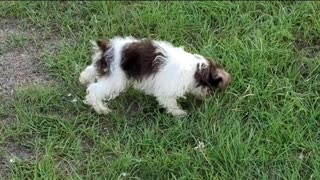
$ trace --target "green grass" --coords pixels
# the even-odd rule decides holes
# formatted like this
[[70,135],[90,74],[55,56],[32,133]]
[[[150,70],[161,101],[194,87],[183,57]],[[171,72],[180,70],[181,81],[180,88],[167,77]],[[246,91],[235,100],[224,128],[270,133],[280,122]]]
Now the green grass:
[[27,36],[19,34],[12,34],[11,36],[10,34],[7,40],[7,43],[10,48],[15,48],[22,47],[29,43],[32,40],[27,37]]
[[33,40],[25,35],[19,34],[10,34],[7,38],[4,47],[0,46],[0,54],[5,53],[5,52],[10,50],[14,48],[22,48],[26,46],[26,45],[32,41]]
[[[88,3],[54,2],[0,2],[0,17],[26,19],[26,27],[34,26],[49,36],[60,36],[63,42],[57,53],[48,55],[43,59],[51,73],[61,84],[55,87],[27,87],[19,90],[12,104],[0,107],[0,117],[14,116],[18,119],[14,125],[0,127],[0,154],[9,156],[4,145],[9,141],[29,149],[31,158],[19,159],[9,164],[7,176],[13,179],[188,179],[320,179],[320,157],[320,20],[320,3],[316,2],[134,2],[92,2]],[[231,73],[233,80],[231,87],[225,92],[207,100],[200,105],[191,98],[182,102],[184,107],[190,114],[188,118],[177,119],[165,114],[153,98],[131,90],[123,94],[111,103],[113,113],[107,116],[98,115],[91,109],[81,103],[86,89],[78,83],[78,75],[90,61],[90,39],[109,38],[117,35],[128,35],[166,40],[178,46],[184,46],[187,50],[211,57],[224,66]],[[201,150],[193,150],[202,141],[206,146]],[[75,97],[79,101],[75,103],[71,102]]]

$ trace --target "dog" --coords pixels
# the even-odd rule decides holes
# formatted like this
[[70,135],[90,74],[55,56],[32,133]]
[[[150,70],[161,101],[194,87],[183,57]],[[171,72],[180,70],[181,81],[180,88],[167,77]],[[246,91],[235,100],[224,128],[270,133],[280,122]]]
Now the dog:
[[137,39],[133,37],[117,37],[111,39],[92,41],[94,53],[92,57],[92,63],[81,72],[79,79],[80,83],[87,86],[86,95],[84,102],[93,107],[96,112],[100,114],[109,114],[111,111],[104,102],[112,100],[129,87],[142,91],[146,94],[155,96],[159,104],[165,108],[168,113],[174,116],[181,117],[187,115],[187,112],[181,109],[177,102],[177,98],[184,98],[188,93],[202,99],[213,92],[225,90],[229,85],[231,81],[231,76],[227,71],[215,62],[208,58],[197,54],[193,54],[186,51],[181,47],[176,47],[168,42],[148,39]]

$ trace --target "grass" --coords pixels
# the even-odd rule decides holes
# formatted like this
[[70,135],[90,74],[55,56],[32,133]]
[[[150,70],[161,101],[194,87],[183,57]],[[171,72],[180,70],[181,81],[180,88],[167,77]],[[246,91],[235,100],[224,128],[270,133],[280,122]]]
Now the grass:
[[11,34],[11,36],[10,34],[6,40],[5,45],[5,47],[0,49],[0,54],[4,53],[4,52],[14,48],[22,48],[29,43],[32,39],[20,34]]
[[[12,163],[6,163],[8,170],[6,176],[13,179],[319,179],[320,159],[320,55],[320,3],[314,2],[124,2],[0,2],[0,17],[26,19],[26,27],[35,27],[50,36],[60,36],[62,40],[58,53],[46,55],[43,60],[51,74],[61,83],[55,87],[28,87],[19,89],[11,105],[2,105],[0,109],[0,117],[16,116],[17,123],[0,127],[0,156],[11,157],[5,145],[9,142],[29,150],[28,158],[18,158]],[[89,40],[112,37],[116,35],[128,35],[166,40],[178,46],[184,46],[187,50],[211,57],[226,67],[233,77],[232,86],[223,94],[218,94],[199,105],[191,98],[181,102],[190,114],[188,118],[176,119],[164,113],[153,98],[132,90],[125,93],[112,102],[113,113],[107,116],[98,115],[80,102],[85,94],[85,88],[78,83],[78,75],[89,62],[90,54]],[[199,142],[203,142],[206,147],[194,150]]]

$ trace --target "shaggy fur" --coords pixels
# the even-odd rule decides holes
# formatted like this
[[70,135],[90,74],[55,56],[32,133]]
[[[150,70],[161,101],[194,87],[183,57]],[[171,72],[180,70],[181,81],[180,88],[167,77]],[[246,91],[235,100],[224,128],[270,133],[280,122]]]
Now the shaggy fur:
[[177,98],[184,97],[188,92],[198,97],[204,97],[212,92],[216,90],[224,90],[230,83],[231,79],[229,74],[220,66],[211,60],[200,55],[188,53],[182,47],[174,47],[168,42],[145,39],[139,40],[132,37],[116,37],[107,41],[100,41],[93,42],[95,52],[92,58],[92,64],[87,67],[81,74],[79,78],[80,82],[87,86],[87,94],[85,102],[93,107],[97,113],[107,114],[111,111],[104,103],[104,101],[109,101],[120,95],[118,94],[131,86],[148,94],[156,97],[160,105],[167,109],[167,112],[175,116],[183,116],[188,114],[177,105]]

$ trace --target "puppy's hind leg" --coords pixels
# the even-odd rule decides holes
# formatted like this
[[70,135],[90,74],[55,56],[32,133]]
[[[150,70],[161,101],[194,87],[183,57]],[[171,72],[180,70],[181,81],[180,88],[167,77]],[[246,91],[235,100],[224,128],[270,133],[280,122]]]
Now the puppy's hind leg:
[[105,100],[108,101],[113,99],[119,95],[121,91],[123,91],[126,87],[124,83],[119,79],[118,82],[116,78],[108,77],[109,78],[100,79],[98,82],[90,84],[87,89],[87,94],[86,98],[84,102],[90,105],[94,108],[97,113],[102,114],[107,114],[111,112],[111,111],[104,103]]
[[174,116],[178,117],[182,117],[187,115],[187,112],[183,110],[178,106],[177,102],[176,97],[168,97],[158,96],[157,99],[160,105],[161,105],[165,108],[166,108],[168,113],[170,113]]

